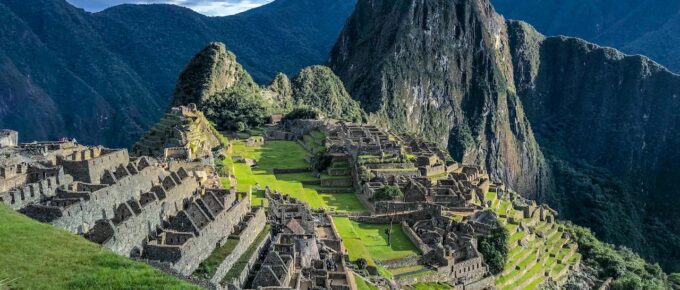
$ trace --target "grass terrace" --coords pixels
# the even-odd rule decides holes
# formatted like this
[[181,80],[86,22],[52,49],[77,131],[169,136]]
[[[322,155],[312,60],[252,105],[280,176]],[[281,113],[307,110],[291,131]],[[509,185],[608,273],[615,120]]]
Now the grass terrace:
[[[348,250],[349,257],[352,262],[364,257],[370,266],[376,266],[381,275],[387,277],[391,278],[396,274],[380,266],[378,262],[401,259],[420,254],[417,249],[404,233],[398,224],[393,226],[392,243],[389,247],[385,230],[390,225],[367,224],[359,223],[343,217],[337,217],[333,219],[336,226],[345,246]],[[402,274],[410,271],[407,269],[397,274]],[[422,265],[418,267],[422,270]]]
[[139,289],[139,285],[144,285],[144,289],[200,289],[200,288],[168,275],[148,265],[127,259],[73,234],[33,220],[14,211],[0,203],[0,280],[7,289]]
[[[225,160],[225,168],[235,175],[238,183],[237,190],[243,192],[249,192],[252,187],[251,197],[253,205],[266,204],[264,196],[264,189],[267,185],[272,189],[284,193],[308,203],[313,208],[322,208],[333,211],[344,212],[362,212],[366,209],[356,196],[351,188],[326,188],[319,185],[320,179],[308,172],[287,174],[274,174],[274,169],[306,169],[309,165],[307,159],[309,154],[301,144],[290,141],[268,141],[261,147],[247,147],[243,140],[233,140],[233,153],[230,157],[238,156],[257,161],[257,166],[252,168],[244,163],[233,162],[231,157]],[[320,178],[343,178],[343,177],[322,176]]]
[[[576,244],[568,239],[562,237],[559,223],[550,224],[540,221],[533,226],[535,232],[542,232],[543,238],[536,234],[531,234],[520,231],[518,225],[509,223],[507,217],[498,217],[507,229],[510,234],[508,259],[504,271],[496,277],[496,283],[497,289],[535,289],[547,280],[545,273],[548,272],[553,279],[561,279],[566,277],[568,265],[574,265],[580,262],[580,255],[576,250]],[[491,208],[501,214],[507,214],[507,216],[513,216],[518,213],[513,207],[509,200],[498,199],[495,191],[486,194],[486,199],[491,202]],[[526,247],[520,246],[520,240],[524,239]],[[525,224],[530,224],[530,219],[524,219]]]

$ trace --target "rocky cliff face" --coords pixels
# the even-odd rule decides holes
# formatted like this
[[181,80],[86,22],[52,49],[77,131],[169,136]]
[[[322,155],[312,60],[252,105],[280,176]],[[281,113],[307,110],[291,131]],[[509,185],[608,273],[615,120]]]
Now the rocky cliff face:
[[675,185],[680,176],[677,164],[680,139],[680,78],[647,58],[639,56],[627,56],[613,49],[599,47],[578,39],[562,37],[542,37],[528,25],[518,22],[510,22],[510,43],[514,63],[516,84],[529,119],[536,133],[538,141],[553,166],[555,183],[550,200],[560,208],[564,214],[578,222],[591,224],[605,239],[628,245],[648,256],[655,257],[668,268],[678,270],[680,256],[670,253],[680,247],[678,240],[680,215],[675,209],[680,199],[680,190]]
[[514,86],[512,64],[505,20],[495,12],[488,1],[380,0],[360,0],[331,54],[329,65],[344,81],[351,95],[359,101],[374,121],[385,124],[395,129],[417,133],[448,146],[455,159],[485,166],[494,178],[502,180],[532,197],[542,194],[547,169]]
[[449,151],[459,160],[484,165],[494,178],[501,180],[526,196],[548,201],[567,218],[592,228],[607,241],[629,246],[671,270],[677,270],[679,257],[669,252],[680,247],[680,215],[673,208],[680,200],[680,190],[673,185],[680,179],[680,171],[673,169],[679,158],[680,129],[679,114],[680,78],[648,59],[638,56],[626,56],[616,50],[599,47],[578,39],[565,37],[545,37],[525,23],[505,20],[495,12],[487,0],[432,1],[428,0],[361,0],[333,49],[329,64],[345,83],[349,91],[371,115],[370,119],[399,130],[415,132],[448,145]]

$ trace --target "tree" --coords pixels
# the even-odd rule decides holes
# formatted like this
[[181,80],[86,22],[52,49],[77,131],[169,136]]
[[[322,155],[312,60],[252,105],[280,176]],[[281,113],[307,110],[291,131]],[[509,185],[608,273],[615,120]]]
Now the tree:
[[398,198],[403,197],[403,193],[402,192],[398,186],[386,186],[386,187],[381,190],[380,190],[374,194],[373,199],[376,200],[394,200]]
[[490,271],[494,274],[498,274],[502,272],[508,256],[508,249],[507,240],[509,235],[506,229],[502,226],[493,230],[490,236],[483,236],[479,238],[478,248],[488,266]]

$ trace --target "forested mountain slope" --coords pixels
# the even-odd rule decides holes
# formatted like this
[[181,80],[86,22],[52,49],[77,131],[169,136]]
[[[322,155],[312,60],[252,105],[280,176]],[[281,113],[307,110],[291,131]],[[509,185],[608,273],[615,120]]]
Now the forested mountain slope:
[[129,146],[151,127],[167,108],[177,76],[194,54],[210,42],[219,41],[226,43],[258,82],[267,84],[279,71],[293,75],[305,66],[322,63],[354,5],[354,0],[279,0],[234,16],[220,17],[208,17],[178,6],[166,5],[120,5],[95,14],[74,7],[63,0],[0,0],[0,110],[0,127],[22,131],[21,140],[50,139],[67,136],[77,138],[80,142],[125,147]]

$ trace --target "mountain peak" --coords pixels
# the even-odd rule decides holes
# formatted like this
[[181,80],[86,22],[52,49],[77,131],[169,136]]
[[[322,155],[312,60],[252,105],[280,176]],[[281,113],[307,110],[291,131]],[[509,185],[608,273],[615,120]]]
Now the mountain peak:
[[257,87],[252,78],[236,60],[236,56],[232,52],[228,51],[225,44],[217,42],[213,42],[196,54],[181,73],[174,91],[172,104],[176,106],[194,103],[200,106],[204,102],[210,97],[215,94],[236,86],[241,85],[253,88]]

